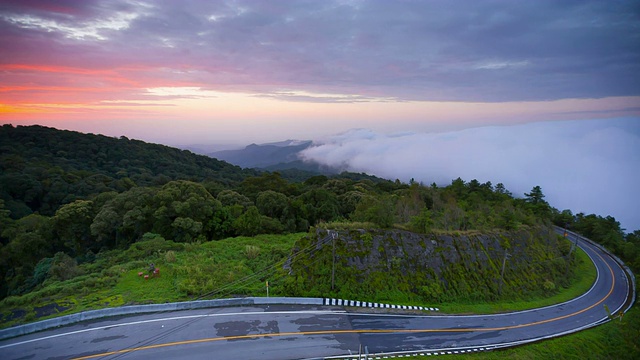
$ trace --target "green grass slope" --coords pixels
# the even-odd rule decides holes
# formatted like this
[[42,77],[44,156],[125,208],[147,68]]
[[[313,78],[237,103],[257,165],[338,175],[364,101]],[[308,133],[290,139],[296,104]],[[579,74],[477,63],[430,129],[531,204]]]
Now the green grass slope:
[[[159,303],[193,300],[203,298],[216,298],[248,296],[266,296],[266,281],[270,282],[271,295],[284,295],[282,283],[286,275],[284,264],[296,240],[304,234],[262,235],[254,237],[240,237],[202,243],[175,243],[157,236],[146,236],[144,240],[134,243],[125,251],[112,250],[99,253],[94,262],[82,264],[72,270],[79,275],[66,281],[47,280],[37,289],[22,296],[10,296],[0,302],[1,327],[5,327],[50,317],[105,307],[136,304]],[[151,262],[160,270],[160,276],[152,276],[144,280]]]

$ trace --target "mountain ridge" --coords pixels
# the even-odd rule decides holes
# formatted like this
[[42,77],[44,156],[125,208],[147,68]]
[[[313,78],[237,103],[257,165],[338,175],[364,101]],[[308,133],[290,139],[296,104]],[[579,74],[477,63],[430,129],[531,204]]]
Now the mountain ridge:
[[223,150],[209,153],[208,156],[225,161],[244,168],[267,168],[274,165],[291,163],[300,160],[297,154],[312,145],[312,140],[306,140],[301,141],[295,140],[286,140],[284,141],[262,144],[257,144],[253,143],[241,149],[235,150]]

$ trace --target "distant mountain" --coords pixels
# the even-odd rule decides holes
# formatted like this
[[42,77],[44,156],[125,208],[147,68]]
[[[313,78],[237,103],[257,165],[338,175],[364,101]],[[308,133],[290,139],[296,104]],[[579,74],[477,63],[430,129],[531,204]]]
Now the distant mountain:
[[168,146],[176,147],[183,150],[187,150],[200,155],[209,156],[209,154],[213,152],[233,149],[237,149],[238,145],[212,144],[179,144],[175,145],[169,144]]
[[262,144],[252,144],[247,146],[243,149],[235,150],[226,150],[209,153],[209,156],[219,159],[244,168],[255,168],[266,169],[270,171],[274,171],[293,168],[317,172],[321,172],[319,164],[311,164],[302,162],[297,155],[312,144],[312,141],[308,141],[286,140],[286,141]]

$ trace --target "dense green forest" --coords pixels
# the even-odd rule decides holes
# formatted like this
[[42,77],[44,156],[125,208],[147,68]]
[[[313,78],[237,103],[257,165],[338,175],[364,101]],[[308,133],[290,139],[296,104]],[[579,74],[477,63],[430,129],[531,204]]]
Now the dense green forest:
[[124,137],[118,138],[60,130],[39,126],[19,126],[3,125],[0,129],[0,155],[1,187],[0,197],[14,220],[37,211],[41,215],[52,216],[60,206],[92,195],[111,191],[122,192],[135,187],[155,186],[179,179],[200,182],[206,185],[210,183],[229,185],[237,184],[248,176],[255,176],[257,172],[232,165],[228,163],[175,148],[128,139]]
[[343,174],[330,177],[320,175],[303,177],[305,181],[291,181],[276,172],[259,173],[253,170],[244,170],[221,161],[167,147],[124,138],[119,139],[40,127],[13,127],[5,124],[0,130],[0,298],[28,293],[40,287],[49,279],[65,280],[81,274],[80,264],[92,263],[102,253],[118,249],[123,251],[142,239],[163,238],[177,244],[202,243],[231,237],[306,232],[310,227],[333,221],[370,223],[379,228],[397,228],[419,233],[438,231],[469,231],[516,230],[526,227],[547,226],[553,223],[570,228],[606,245],[637,271],[640,264],[640,231],[625,234],[614,218],[572,213],[555,209],[546,202],[541,188],[536,186],[522,198],[515,197],[500,183],[454,180],[447,186],[425,185],[415,182],[386,181],[359,174]]

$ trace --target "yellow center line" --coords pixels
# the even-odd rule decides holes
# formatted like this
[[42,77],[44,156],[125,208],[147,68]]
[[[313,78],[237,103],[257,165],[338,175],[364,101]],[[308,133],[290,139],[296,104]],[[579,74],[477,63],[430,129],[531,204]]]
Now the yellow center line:
[[251,339],[271,337],[278,337],[295,336],[353,334],[374,333],[378,334],[401,333],[434,333],[457,332],[480,332],[501,331],[533,326],[543,324],[560,320],[583,313],[599,305],[603,302],[612,294],[615,284],[615,278],[613,270],[600,254],[596,253],[608,268],[610,272],[612,280],[612,284],[608,293],[602,299],[588,307],[570,314],[544,320],[523,324],[489,328],[466,328],[444,329],[381,329],[337,330],[322,330],[316,331],[294,332],[255,334],[208,338],[189,340],[165,343],[112,351],[72,359],[75,360],[83,360],[138,351],[167,347],[228,340]]

